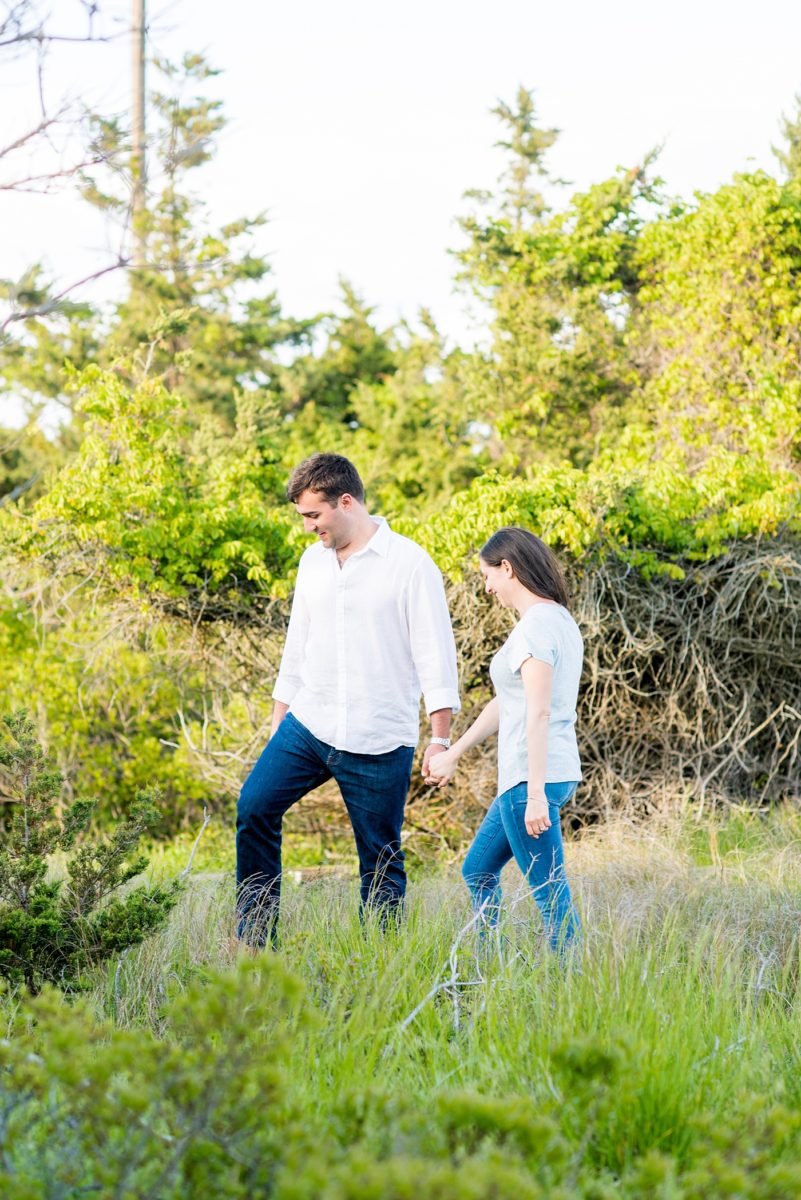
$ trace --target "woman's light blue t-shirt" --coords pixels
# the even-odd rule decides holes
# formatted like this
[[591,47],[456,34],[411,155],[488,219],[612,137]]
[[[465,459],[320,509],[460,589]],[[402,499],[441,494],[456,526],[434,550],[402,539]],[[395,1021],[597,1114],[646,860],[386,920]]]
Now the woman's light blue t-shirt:
[[500,718],[498,741],[498,795],[528,778],[528,761],[526,727],[526,700],[520,667],[530,656],[553,666],[553,681],[550,711],[545,782],[551,783],[581,780],[581,769],[575,730],[577,698],[583,659],[583,642],[578,626],[566,608],[560,605],[539,601],[526,611],[491,662],[490,675],[499,700]]

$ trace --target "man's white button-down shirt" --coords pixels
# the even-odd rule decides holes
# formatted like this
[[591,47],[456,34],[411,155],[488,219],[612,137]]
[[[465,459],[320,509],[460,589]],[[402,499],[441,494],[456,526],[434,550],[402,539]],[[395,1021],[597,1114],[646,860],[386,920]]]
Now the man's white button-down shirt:
[[384,519],[374,517],[379,527],[364,548],[339,565],[335,551],[318,543],[308,548],[301,557],[286,642],[272,698],[289,705],[291,712],[314,736],[337,749],[354,753],[381,754],[403,745],[415,746],[419,735],[419,704],[422,691],[427,713],[446,708],[459,711],[456,652],[441,574],[427,553],[413,541],[392,531]]

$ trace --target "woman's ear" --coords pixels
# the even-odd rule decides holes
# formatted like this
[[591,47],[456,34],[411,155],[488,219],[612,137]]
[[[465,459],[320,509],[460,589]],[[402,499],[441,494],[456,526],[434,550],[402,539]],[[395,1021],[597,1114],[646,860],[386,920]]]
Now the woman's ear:
[[506,559],[502,559],[500,565],[506,577],[510,579],[516,577],[511,563]]

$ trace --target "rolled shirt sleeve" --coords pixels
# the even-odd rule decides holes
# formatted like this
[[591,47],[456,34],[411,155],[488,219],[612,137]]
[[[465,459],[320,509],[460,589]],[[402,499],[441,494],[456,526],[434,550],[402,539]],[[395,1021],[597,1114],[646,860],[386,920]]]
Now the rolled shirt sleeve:
[[427,556],[421,560],[410,581],[408,592],[408,618],[411,654],[421,687],[427,714],[449,707],[455,713],[460,710],[456,648],[441,574],[432,560]]
[[530,657],[554,667],[557,655],[556,642],[552,630],[547,627],[541,629],[528,622],[521,621],[515,628],[509,637],[506,645],[507,661],[513,673],[518,674],[523,664]]

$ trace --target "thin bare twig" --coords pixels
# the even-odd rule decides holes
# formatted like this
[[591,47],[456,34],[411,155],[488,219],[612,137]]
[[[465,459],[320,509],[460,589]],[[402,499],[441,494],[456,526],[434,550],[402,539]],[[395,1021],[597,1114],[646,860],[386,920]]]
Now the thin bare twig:
[[183,870],[179,874],[178,879],[185,879],[191,872],[194,857],[202,836],[210,822],[211,818],[207,810],[204,806],[204,818],[203,823],[196,837],[187,863]]

